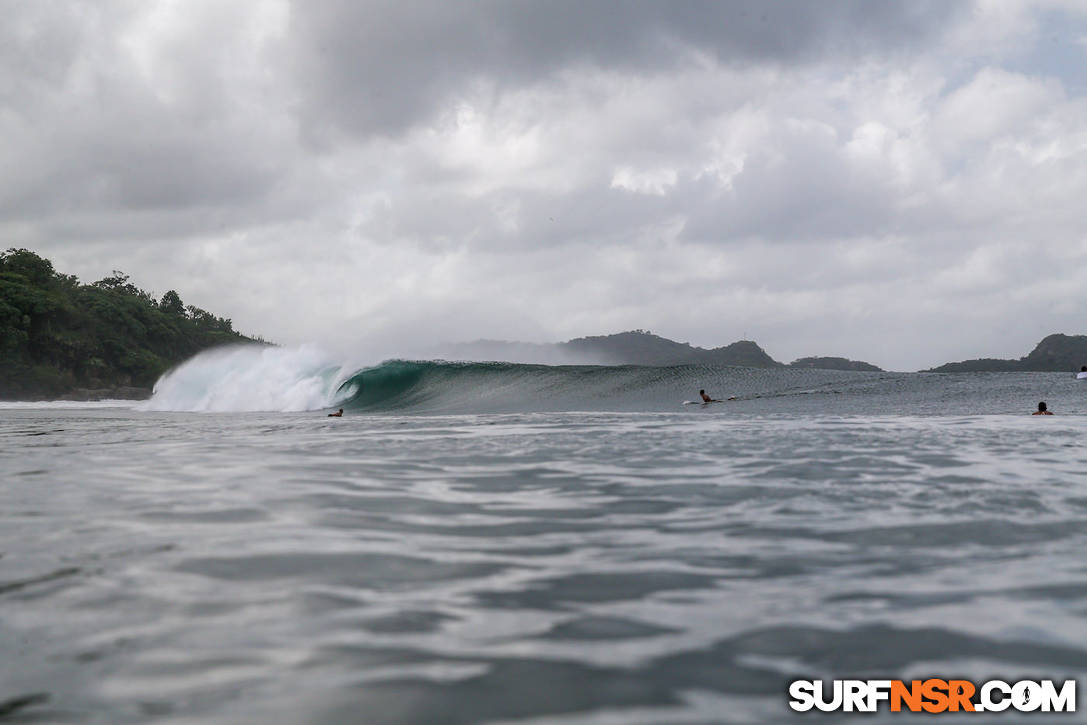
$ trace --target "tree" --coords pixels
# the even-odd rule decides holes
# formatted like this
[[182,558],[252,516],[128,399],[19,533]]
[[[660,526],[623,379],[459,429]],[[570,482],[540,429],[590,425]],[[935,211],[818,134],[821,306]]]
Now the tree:
[[185,306],[177,292],[173,290],[170,290],[164,294],[159,303],[159,309],[168,314],[180,316],[185,316]]
[[95,287],[106,289],[118,289],[128,285],[129,280],[129,276],[118,270],[113,270],[111,276],[104,278],[93,283]]
[[33,285],[46,286],[51,282],[55,274],[53,266],[51,262],[26,249],[11,248],[0,256],[0,271],[20,275]]
[[154,302],[150,295],[129,282],[129,276],[118,270],[113,270],[111,276],[101,279],[92,285],[99,288],[114,291],[126,295],[140,297],[148,301]]

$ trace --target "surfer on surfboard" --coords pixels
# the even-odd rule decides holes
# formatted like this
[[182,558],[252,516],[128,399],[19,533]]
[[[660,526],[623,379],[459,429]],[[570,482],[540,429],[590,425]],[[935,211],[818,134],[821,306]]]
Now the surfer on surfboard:
[[327,418],[328,417],[342,417],[343,415],[343,410],[342,408],[337,411],[338,412],[328,414]]
[[[727,402],[719,399],[714,399],[709,396],[704,389],[699,391],[699,395],[700,395],[703,403],[720,402]],[[727,398],[728,401],[732,401],[737,399],[734,395]]]

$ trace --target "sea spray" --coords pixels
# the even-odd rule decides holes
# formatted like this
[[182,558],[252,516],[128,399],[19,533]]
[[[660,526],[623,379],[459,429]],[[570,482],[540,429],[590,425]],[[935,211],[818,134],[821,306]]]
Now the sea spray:
[[344,366],[332,362],[322,351],[311,345],[290,348],[256,345],[245,345],[212,349],[199,354],[163,375],[155,385],[152,398],[143,406],[145,410],[218,412],[233,411],[305,411],[329,407],[355,392],[351,385],[341,387]]

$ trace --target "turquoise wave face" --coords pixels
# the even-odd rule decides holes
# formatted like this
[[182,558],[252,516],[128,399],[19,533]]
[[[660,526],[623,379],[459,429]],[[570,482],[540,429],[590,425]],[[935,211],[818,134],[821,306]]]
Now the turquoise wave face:
[[[393,360],[354,373],[341,384],[337,393],[344,407],[361,410],[431,409],[452,410],[534,410],[548,402],[569,401],[579,388],[577,381],[595,368],[587,367],[557,367],[496,362],[491,363]],[[609,376],[604,368],[596,368],[598,378]]]
[[[765,395],[767,390],[781,391],[795,386],[826,385],[828,376],[808,371],[769,371],[736,367],[690,365],[669,367],[625,366],[555,366],[496,362],[392,361],[351,374],[339,387],[336,397],[345,408],[363,411],[407,411],[453,413],[534,412],[614,410],[618,411],[675,410],[686,402],[701,403],[698,390],[705,389],[714,398],[726,398],[733,395]],[[840,380],[843,374],[829,371],[830,383]]]
[[[370,412],[459,414],[575,411],[662,412],[688,411],[694,414],[893,414],[956,414],[1030,413],[1042,397],[1049,397],[1067,413],[1079,390],[1074,381],[1059,373],[981,373],[938,375],[912,373],[856,372],[804,369],[769,369],[691,365],[667,367],[629,366],[552,366],[531,364],[393,360],[349,375],[334,396],[345,409]],[[737,400],[706,406],[699,405],[701,388],[712,397],[722,399],[735,396]]]
[[390,361],[373,368],[368,368],[354,373],[341,383],[337,391],[337,396],[344,406],[357,409],[391,405],[396,406],[397,400],[409,397],[412,391],[418,387],[427,373],[428,363],[404,361]]
[[[168,411],[312,411],[338,407],[376,413],[468,414],[582,411],[655,412],[773,415],[814,414],[975,414],[1032,412],[1043,399],[1057,415],[1083,411],[1083,385],[1064,373],[968,373],[946,374],[855,372],[794,368],[767,369],[696,365],[665,367],[637,366],[555,366],[498,362],[462,362],[391,360],[363,370],[336,364],[312,348],[288,349],[248,346],[207,351],[162,376],[146,409]],[[702,407],[699,392],[703,388],[712,398],[737,400]]]

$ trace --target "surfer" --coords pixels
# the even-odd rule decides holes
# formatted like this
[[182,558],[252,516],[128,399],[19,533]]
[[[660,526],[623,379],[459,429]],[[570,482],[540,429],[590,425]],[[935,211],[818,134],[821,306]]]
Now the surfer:
[[1047,410],[1047,405],[1044,401],[1038,403],[1038,410],[1031,415],[1053,415],[1053,413]]
[[[711,398],[704,389],[699,391],[703,403],[722,402],[727,402],[725,401]],[[730,396],[725,400],[732,401],[737,400],[736,396]]]
[[338,412],[328,414],[328,417],[342,417],[343,415],[343,410],[342,408],[337,411]]

